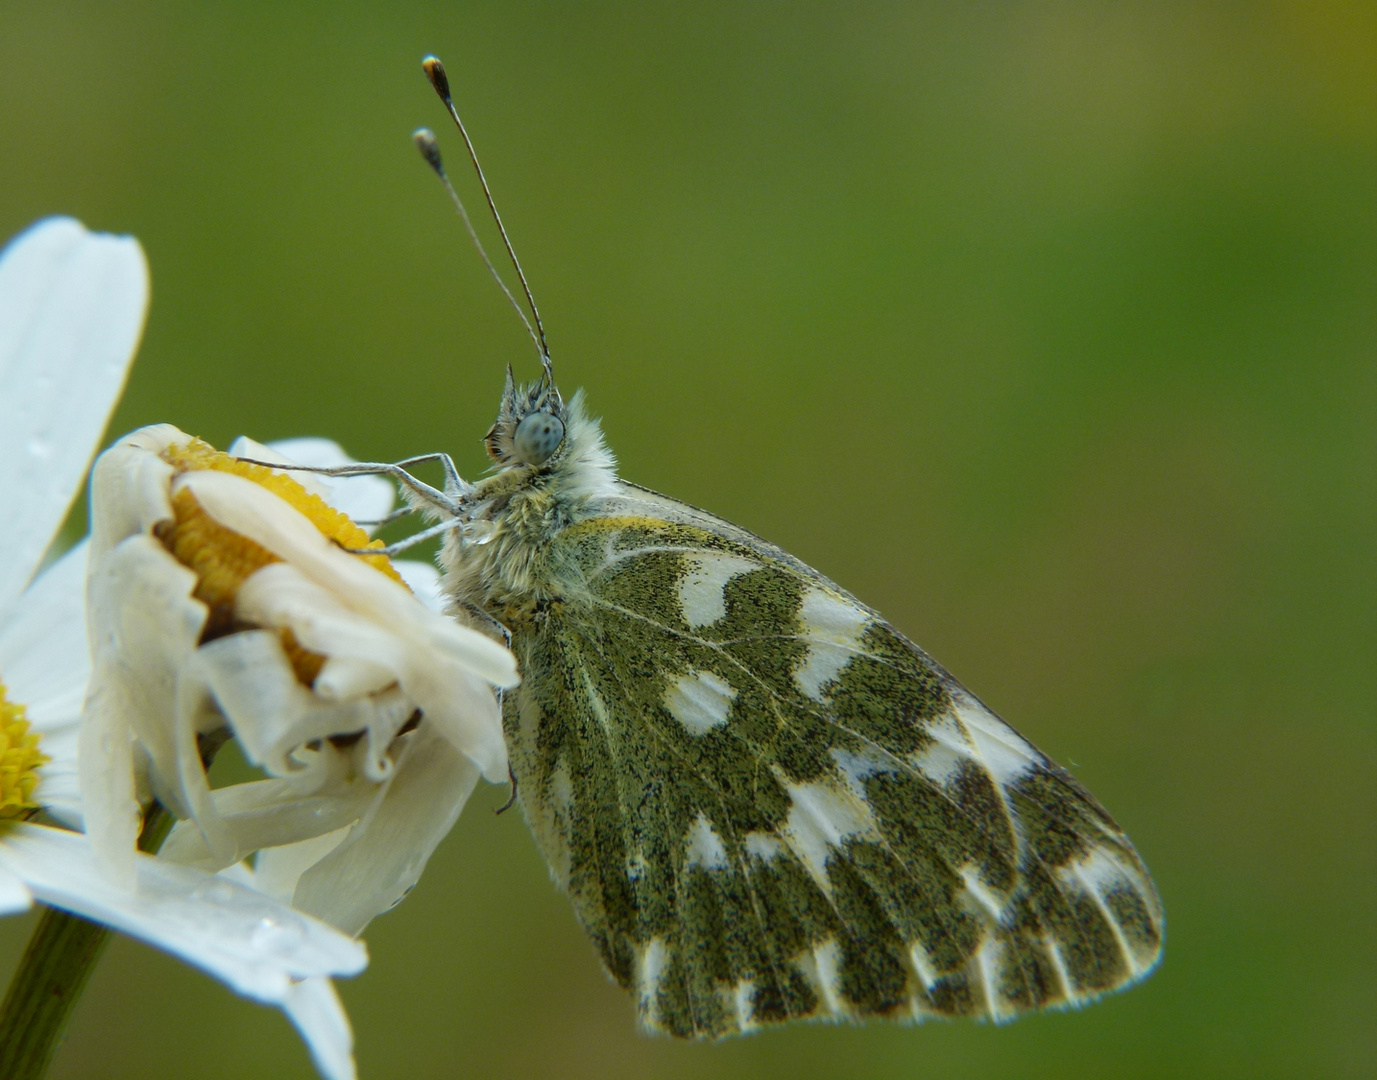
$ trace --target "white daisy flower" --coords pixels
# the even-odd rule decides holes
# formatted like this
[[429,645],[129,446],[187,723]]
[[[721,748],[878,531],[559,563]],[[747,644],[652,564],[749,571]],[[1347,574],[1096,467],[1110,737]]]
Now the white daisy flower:
[[[341,482],[332,496],[315,477],[244,462],[164,424],[135,431],[104,452],[93,472],[89,597],[95,672],[82,732],[81,779],[88,833],[114,880],[127,880],[143,806],[154,797],[182,820],[163,849],[163,857],[209,870],[223,870],[259,851],[252,878],[259,887],[352,934],[405,896],[482,776],[497,783],[509,774],[494,688],[516,684],[515,662],[508,649],[422,603],[385,556],[350,554],[375,542],[322,496],[351,499],[356,481]],[[211,790],[203,762],[207,750],[228,733],[267,779]],[[265,446],[236,444],[257,461],[280,461]],[[368,515],[381,517],[392,504],[389,484],[383,508],[379,489]],[[434,573],[413,569],[413,581],[434,591]]]
[[98,871],[90,841],[80,834],[23,820],[41,811],[72,825],[82,820],[77,785],[78,725],[90,670],[84,602],[88,545],[81,544],[41,573],[36,573],[72,502],[123,384],[142,328],[148,293],[147,268],[136,240],[90,233],[72,218],[50,218],[36,224],[0,252],[0,502],[8,526],[0,569],[0,915],[26,910],[35,899],[131,934],[199,966],[247,996],[283,1006],[302,1031],[328,1077],[352,1077],[351,1034],[327,976],[357,974],[367,963],[362,944],[241,884],[142,854],[131,855],[123,887]]

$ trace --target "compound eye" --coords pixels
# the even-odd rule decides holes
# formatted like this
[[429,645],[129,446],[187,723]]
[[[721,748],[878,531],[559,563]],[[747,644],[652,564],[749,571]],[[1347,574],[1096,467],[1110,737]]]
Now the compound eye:
[[519,422],[513,440],[514,456],[525,464],[536,466],[543,464],[558,449],[564,438],[564,425],[558,417],[542,412],[536,412],[528,415]]

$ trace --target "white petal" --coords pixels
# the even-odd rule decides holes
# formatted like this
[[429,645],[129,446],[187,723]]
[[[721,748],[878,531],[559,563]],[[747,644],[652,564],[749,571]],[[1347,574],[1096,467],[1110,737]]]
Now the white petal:
[[116,710],[104,710],[97,704],[82,727],[78,759],[89,764],[79,772],[84,825],[92,840],[96,858],[111,881],[131,890],[135,883],[134,858],[141,819],[134,774],[134,732],[127,719]]
[[[329,492],[323,496],[332,506],[355,520],[367,521],[381,519],[391,512],[395,501],[395,489],[392,483],[381,476],[367,475],[348,477],[329,477],[316,474],[316,478],[323,482]],[[299,438],[274,442],[270,448],[291,463],[321,467],[353,464],[354,460],[335,442],[321,438]],[[297,472],[290,474],[299,479],[310,474]]]
[[5,509],[8,551],[0,567],[0,612],[7,610],[32,575],[71,505],[121,390],[142,329],[148,298],[148,273],[142,250],[133,238],[90,233],[72,218],[49,218],[23,232],[0,255],[0,463],[0,503]]
[[[289,758],[303,744],[337,735],[384,728],[390,738],[416,708],[412,702],[394,689],[351,700],[335,701],[309,691],[297,679],[274,631],[246,631],[213,641],[198,649],[193,668],[234,730],[247,760],[281,777],[299,768]],[[303,644],[313,648],[313,642],[302,639]]]
[[343,843],[302,876],[294,897],[294,906],[355,935],[374,917],[398,903],[418,880],[433,850],[448,833],[478,781],[478,771],[474,764],[425,723],[417,730],[403,738],[409,741],[382,801],[370,818],[359,823]]
[[262,850],[258,853],[252,873],[254,887],[282,903],[290,905],[301,875],[331,852],[343,841],[350,831],[347,826],[338,830],[295,843],[278,846]]
[[[300,683],[275,631],[259,630],[233,634],[211,642],[197,650],[195,667],[231,725],[249,762],[282,776],[292,770],[286,756],[303,743],[355,728],[334,726],[335,716],[317,708],[312,693]],[[326,713],[323,719],[313,723],[312,714]]]
[[313,978],[292,985],[282,1006],[306,1042],[317,1068],[326,1080],[355,1080],[356,1070],[352,1054],[353,1044],[352,1029],[332,982],[325,978]]
[[0,862],[24,879],[38,899],[140,938],[210,972],[241,994],[272,1003],[285,1003],[294,979],[354,974],[363,969],[368,959],[362,945],[318,922],[271,901],[263,895],[227,880],[140,854],[137,860],[137,890],[129,892],[111,884],[95,867],[90,842],[82,835],[21,823],[10,827],[0,839]]
[[78,765],[79,727],[74,725],[59,731],[44,734],[39,747],[52,759],[38,768],[39,781],[36,791],[36,797],[46,811],[63,824],[76,829],[84,829],[83,809],[80,790]]
[[391,669],[368,658],[333,655],[325,662],[313,685],[314,691],[324,699],[336,701],[345,701],[382,691],[395,682],[395,676]]
[[[289,454],[283,447],[289,447],[294,441],[311,442],[316,440],[289,440],[271,445],[261,443],[241,434],[232,442],[227,452],[231,456],[248,458],[260,462],[286,466],[317,463],[302,460]],[[300,484],[304,489],[328,502],[331,489],[329,478],[310,472],[284,469],[279,472]]]
[[0,916],[15,914],[28,910],[32,906],[33,896],[21,877],[9,869],[0,860]]
[[[339,733],[359,731],[378,722],[394,733],[415,707],[394,695],[341,703],[324,702],[299,683],[275,633],[268,631],[245,631],[205,644],[189,658],[180,676],[176,724],[178,767],[177,802],[195,822],[206,848],[178,858],[219,870],[259,847],[297,840],[339,827],[358,816],[359,809],[330,811],[329,801],[298,808],[293,825],[285,821],[280,808],[268,814],[240,814],[240,820],[228,821],[221,810],[242,811],[232,798],[234,793],[260,789],[261,785],[235,785],[216,796],[210,791],[195,737],[201,713],[213,714],[215,727],[227,719],[249,761],[289,780],[278,797],[308,793],[305,786],[320,783],[325,774],[313,775],[288,758],[300,746]],[[310,756],[318,763],[327,753]]]
[[[325,768],[303,771],[303,776],[243,783],[216,790],[212,795],[218,817],[232,834],[239,852],[246,853],[313,840],[324,833],[335,833],[364,817],[382,794],[381,786],[358,777],[346,778],[339,774],[331,783]],[[161,858],[211,871],[223,869],[228,862],[215,856],[193,821],[178,822],[159,853]],[[347,766],[349,756],[332,748],[320,754]],[[316,781],[314,790],[301,781]],[[318,851],[318,859],[328,848]]]
[[417,598],[429,609],[444,615],[446,598],[441,586],[441,578],[440,571],[434,564],[411,559],[398,559],[393,562],[394,567]]
[[[89,586],[91,631],[95,673],[83,716],[78,755],[87,831],[104,869],[129,888],[133,884],[132,858],[141,815],[135,795],[134,744],[135,734],[154,762],[155,781],[177,777],[177,738],[171,720],[177,716],[177,687],[180,673],[195,648],[206,616],[206,607],[190,597],[196,575],[176,562],[154,537],[140,534],[127,538],[92,566]],[[170,809],[182,814],[181,801],[174,799]],[[160,799],[176,793],[158,789]]]
[[346,602],[350,607],[403,632],[408,632],[430,647],[444,650],[496,686],[514,686],[517,680],[514,660],[508,650],[480,633],[432,613],[422,618],[409,591],[356,557],[341,551],[285,502],[251,481],[230,474],[203,470],[180,475],[176,482],[189,486],[204,509],[220,523],[258,543]]
[[[463,660],[436,646],[425,625],[432,619],[442,619],[399,590],[393,582],[383,579],[406,602],[395,618],[370,618],[343,605],[344,597],[304,577],[293,563],[273,563],[254,573],[240,589],[236,611],[248,621],[289,628],[304,646],[323,655],[364,659],[389,669],[406,694],[456,747],[476,761],[487,778],[495,782],[506,778],[506,755],[498,706],[489,688]],[[476,631],[455,627],[476,636]]]
[[[91,669],[87,636],[85,594],[87,545],[85,540],[44,570],[21,596],[0,628],[0,674],[11,700],[24,703],[32,728],[44,734],[78,723]],[[53,754],[45,738],[44,753]]]
[[174,469],[158,455],[168,447],[189,442],[192,438],[168,423],[141,428],[118,439],[98,458],[92,473],[91,498],[91,543],[90,560],[94,565],[114,546],[128,537],[151,531],[159,522],[172,520],[174,516],[170,501],[169,482]]

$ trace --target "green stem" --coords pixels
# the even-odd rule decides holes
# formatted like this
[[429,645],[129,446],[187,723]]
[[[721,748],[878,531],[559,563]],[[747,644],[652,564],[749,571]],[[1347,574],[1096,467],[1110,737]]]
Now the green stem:
[[[45,908],[0,1008],[0,1078],[7,1080],[42,1080],[64,1034],[71,1011],[81,995],[111,933],[108,927],[58,909]],[[155,801],[145,815],[139,842],[140,850],[156,853],[171,827],[172,817]]]

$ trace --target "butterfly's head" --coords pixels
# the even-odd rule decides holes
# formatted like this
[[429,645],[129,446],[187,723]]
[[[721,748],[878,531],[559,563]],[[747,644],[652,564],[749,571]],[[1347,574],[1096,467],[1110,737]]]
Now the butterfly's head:
[[534,384],[516,386],[509,366],[498,417],[484,439],[488,454],[499,468],[522,465],[538,468],[550,466],[560,456],[566,440],[566,407],[547,370]]

